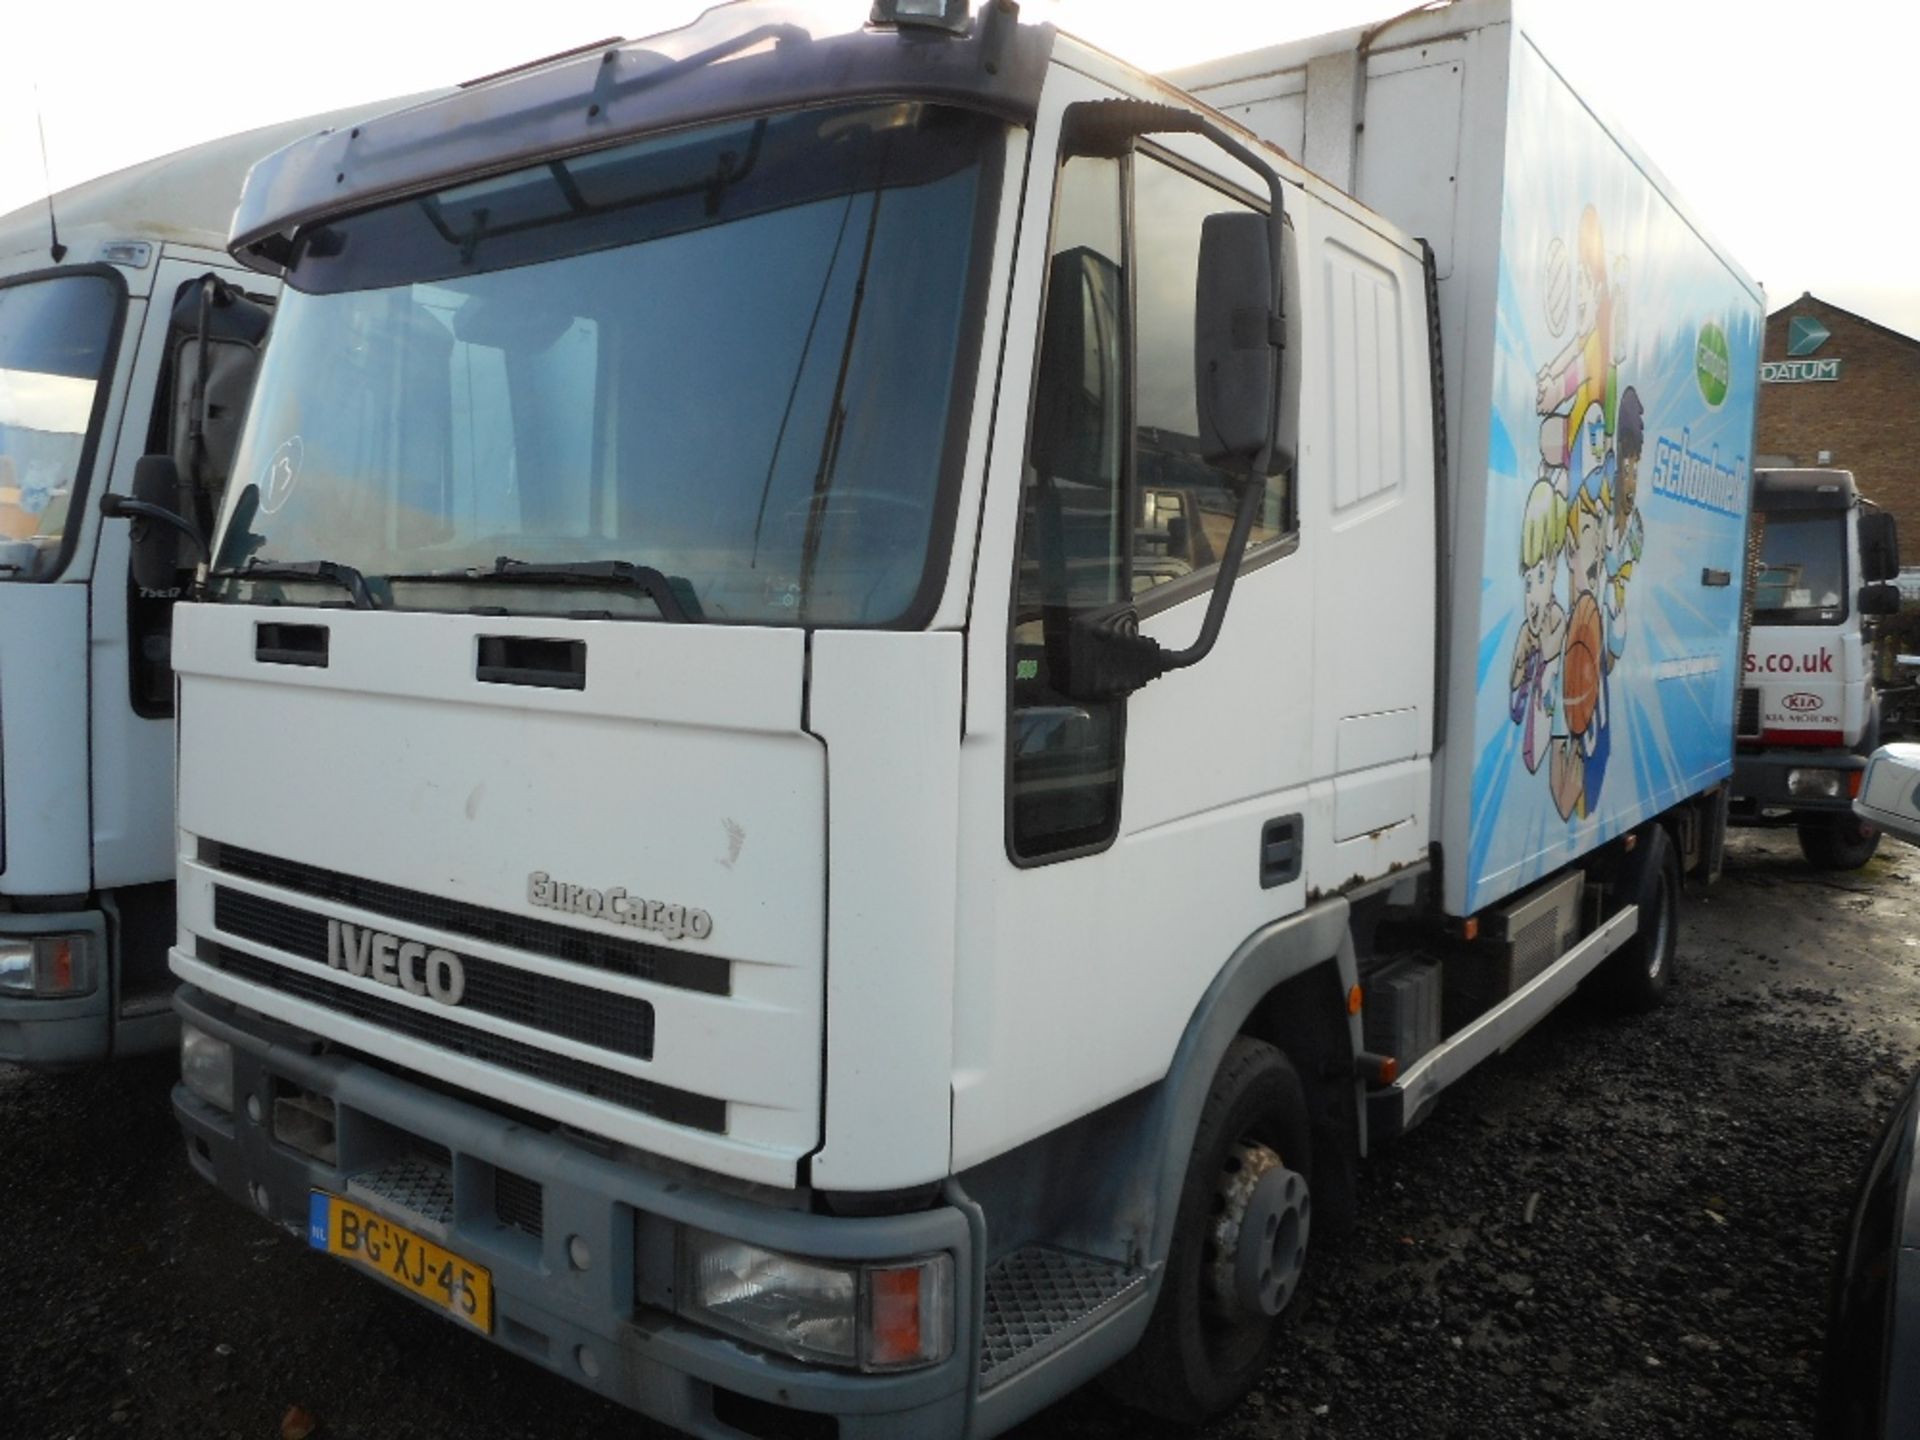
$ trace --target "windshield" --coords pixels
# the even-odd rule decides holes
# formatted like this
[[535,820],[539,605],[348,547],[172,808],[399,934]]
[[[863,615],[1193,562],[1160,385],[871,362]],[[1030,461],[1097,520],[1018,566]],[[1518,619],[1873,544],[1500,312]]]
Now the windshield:
[[72,273],[0,288],[0,581],[51,578],[64,559],[67,522],[82,483],[95,421],[95,400],[111,351],[120,295],[115,283],[102,275]]
[[1848,610],[1846,550],[1847,512],[1838,510],[1766,516],[1764,524],[1761,565],[1754,597],[1755,624],[1834,624],[1845,618]]
[[489,610],[798,624],[882,625],[906,620],[934,582],[928,559],[943,543],[941,480],[951,467],[956,400],[973,382],[961,348],[985,166],[1005,140],[1001,123],[945,107],[892,103],[808,111],[702,127],[451,188],[302,233],[241,444],[215,566],[217,597],[350,604],[338,568],[326,583],[287,569],[321,560],[355,572],[372,604],[408,609]]

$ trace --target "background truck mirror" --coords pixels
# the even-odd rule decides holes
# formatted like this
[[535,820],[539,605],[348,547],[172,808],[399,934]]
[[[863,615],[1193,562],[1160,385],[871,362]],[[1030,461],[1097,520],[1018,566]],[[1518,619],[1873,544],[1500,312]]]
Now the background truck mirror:
[[1227,212],[1207,216],[1203,221],[1196,292],[1194,353],[1195,383],[1202,453],[1207,463],[1244,473],[1273,443],[1278,355],[1270,221],[1252,212]]
[[146,591],[167,592],[178,586],[181,568],[180,541],[183,536],[197,549],[196,559],[207,557],[207,544],[197,525],[180,514],[181,491],[178,467],[169,455],[146,455],[136,462],[131,498],[109,493],[101,499],[100,510],[105,517],[132,519],[130,568],[136,584]]
[[1891,581],[1899,575],[1900,565],[1895,517],[1883,511],[1866,511],[1859,516],[1859,540],[1861,552],[1862,578],[1867,581]]
[[1858,597],[1858,609],[1863,616],[1888,616],[1898,614],[1901,607],[1901,595],[1897,585],[1890,583],[1872,583],[1861,587]]

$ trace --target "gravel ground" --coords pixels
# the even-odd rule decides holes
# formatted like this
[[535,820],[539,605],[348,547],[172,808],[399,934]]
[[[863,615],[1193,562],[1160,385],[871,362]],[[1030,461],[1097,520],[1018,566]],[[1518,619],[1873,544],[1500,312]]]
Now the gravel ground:
[[[1859,876],[1814,876],[1787,836],[1736,836],[1722,885],[1690,897],[1675,998],[1657,1015],[1620,1020],[1576,1003],[1449,1093],[1421,1126],[1365,1167],[1357,1232],[1322,1256],[1316,1293],[1258,1394],[1207,1433],[1212,1437],[1537,1436],[1805,1436],[1811,1431],[1830,1258],[1858,1167],[1920,1044],[1920,853],[1892,845]],[[203,1187],[187,1170],[166,1098],[173,1063],[165,1061],[49,1078],[0,1067],[0,1295],[0,1437],[152,1435],[273,1440],[290,1406],[302,1407],[320,1439],[662,1434],[315,1254]],[[1023,1426],[1025,1440],[1158,1434],[1089,1390]]]

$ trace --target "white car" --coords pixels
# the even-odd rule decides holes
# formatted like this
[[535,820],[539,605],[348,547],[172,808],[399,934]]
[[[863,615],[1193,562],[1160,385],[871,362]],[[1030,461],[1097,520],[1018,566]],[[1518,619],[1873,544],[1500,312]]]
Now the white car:
[[1858,817],[1909,843],[1920,844],[1920,743],[1891,743],[1880,747],[1870,756],[1853,809]]

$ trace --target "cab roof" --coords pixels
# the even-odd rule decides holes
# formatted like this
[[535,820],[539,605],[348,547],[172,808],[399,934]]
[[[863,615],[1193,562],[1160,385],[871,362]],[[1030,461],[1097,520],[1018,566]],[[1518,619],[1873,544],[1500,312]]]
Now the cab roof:
[[[122,239],[195,244],[218,250],[225,246],[229,227],[247,172],[257,160],[299,139],[379,113],[397,103],[390,100],[289,120],[235,134],[147,160],[56,193],[51,199],[62,243],[84,254],[92,240]],[[47,200],[42,198],[0,217],[0,261],[34,252],[51,259]]]

